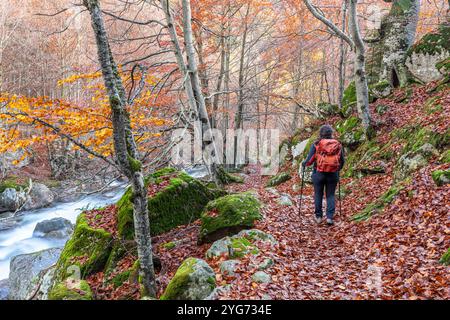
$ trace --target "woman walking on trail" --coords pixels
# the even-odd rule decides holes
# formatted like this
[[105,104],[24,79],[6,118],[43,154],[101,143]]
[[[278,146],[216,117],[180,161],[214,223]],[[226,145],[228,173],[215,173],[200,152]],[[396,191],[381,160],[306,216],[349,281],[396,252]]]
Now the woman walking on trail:
[[345,162],[344,153],[342,146],[337,140],[333,139],[333,128],[328,125],[324,125],[320,128],[319,135],[319,139],[312,145],[306,160],[301,163],[304,171],[306,166],[314,165],[313,170],[312,179],[314,187],[315,211],[315,220],[318,224],[322,222],[323,216],[322,202],[325,189],[327,204],[326,216],[328,225],[333,225],[333,219],[335,211],[335,195],[336,187],[339,181],[339,172],[342,168]]

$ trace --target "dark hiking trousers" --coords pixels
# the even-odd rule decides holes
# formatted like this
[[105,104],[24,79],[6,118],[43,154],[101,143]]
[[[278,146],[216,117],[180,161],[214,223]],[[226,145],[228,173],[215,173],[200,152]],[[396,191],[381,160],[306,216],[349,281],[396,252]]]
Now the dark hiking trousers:
[[324,191],[325,191],[327,203],[327,209],[326,214],[328,219],[333,219],[335,211],[335,193],[339,178],[338,172],[333,173],[329,173],[321,172],[314,171],[312,175],[312,179],[314,187],[315,211],[315,215],[318,217],[323,217],[323,211],[322,206]]

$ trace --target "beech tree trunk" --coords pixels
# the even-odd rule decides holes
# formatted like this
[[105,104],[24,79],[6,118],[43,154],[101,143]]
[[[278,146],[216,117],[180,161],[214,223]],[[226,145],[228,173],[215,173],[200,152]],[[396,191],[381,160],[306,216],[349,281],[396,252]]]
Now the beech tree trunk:
[[112,55],[106,30],[104,25],[104,21],[98,0],[83,0],[83,4],[88,10],[90,14],[92,27],[94,31],[98,52],[98,58],[101,68],[106,89],[109,97],[109,101],[112,113],[113,136],[116,161],[121,171],[130,181],[133,193],[133,209],[135,233],[135,237],[140,265],[140,273],[144,295],[156,296],[156,288],[148,211],[147,206],[147,191],[144,185],[144,178],[135,140],[132,132],[129,115],[126,109],[126,96],[123,84],[119,74],[117,66]]
[[372,120],[369,109],[369,96],[368,83],[365,68],[365,49],[359,28],[357,13],[356,7],[358,0],[350,0],[349,21],[349,27],[352,38],[354,42],[354,65],[355,83],[357,99],[357,110],[366,134],[370,138],[373,134]]

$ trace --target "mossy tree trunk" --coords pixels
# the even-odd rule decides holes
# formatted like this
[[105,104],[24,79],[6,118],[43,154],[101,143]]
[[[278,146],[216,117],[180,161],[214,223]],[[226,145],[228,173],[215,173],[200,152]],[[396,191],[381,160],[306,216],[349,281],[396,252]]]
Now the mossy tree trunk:
[[119,74],[117,65],[112,55],[106,30],[102,14],[98,0],[83,0],[83,4],[88,10],[90,14],[92,27],[94,31],[98,53],[98,58],[101,68],[105,85],[109,98],[110,105],[112,113],[113,137],[116,161],[121,171],[130,181],[133,192],[133,209],[135,229],[135,239],[137,243],[138,255],[140,263],[140,271],[144,293],[154,297],[156,294],[156,288],[149,223],[147,204],[147,192],[145,187],[141,164],[135,140],[132,131],[129,114],[126,109],[126,96],[123,84]]
[[357,110],[366,134],[370,138],[373,133],[372,121],[369,109],[369,95],[368,84],[365,67],[365,49],[359,28],[357,13],[356,7],[358,0],[350,0],[349,15],[349,28],[354,44],[354,67],[355,81],[357,100]]
[[381,64],[382,69],[379,80],[389,82],[394,87],[407,85],[408,79],[408,75],[405,63],[407,52],[414,42],[419,17],[420,5],[420,0],[383,0],[386,2],[393,2],[389,14],[383,18],[380,31],[381,39],[381,45],[383,53]]

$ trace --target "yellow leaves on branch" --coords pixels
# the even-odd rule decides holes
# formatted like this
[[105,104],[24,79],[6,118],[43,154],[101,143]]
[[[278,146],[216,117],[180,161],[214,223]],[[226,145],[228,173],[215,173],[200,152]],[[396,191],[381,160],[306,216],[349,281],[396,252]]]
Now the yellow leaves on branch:
[[[109,101],[103,85],[98,81],[102,73],[96,73],[72,76],[57,83],[60,85],[69,84],[80,80],[93,82],[84,87],[86,92],[86,102],[77,104],[58,99],[54,100],[47,97],[28,97],[12,95],[6,93],[0,94],[0,106],[4,106],[0,112],[0,153],[23,151],[27,153],[37,143],[48,143],[60,138],[61,133],[69,136],[96,152],[105,156],[111,156],[113,151],[111,112]],[[156,137],[160,136],[159,128],[168,125],[166,120],[157,117],[154,111],[159,106],[154,104],[155,97],[151,93],[149,88],[145,88],[144,94],[139,98],[129,110],[132,127],[139,135],[140,146],[145,149],[149,142]],[[147,77],[146,82],[149,87],[156,82],[155,77]],[[50,126],[56,127],[59,132],[55,132]],[[74,145],[73,149],[80,149]]]

